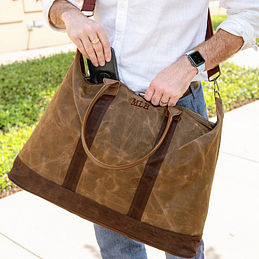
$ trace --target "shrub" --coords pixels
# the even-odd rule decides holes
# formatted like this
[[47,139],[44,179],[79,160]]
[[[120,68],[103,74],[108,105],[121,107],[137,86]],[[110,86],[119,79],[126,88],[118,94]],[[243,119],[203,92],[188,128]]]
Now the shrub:
[[[220,91],[225,111],[228,111],[245,103],[255,100],[259,99],[259,89],[258,85],[259,79],[259,69],[251,69],[253,68],[246,69],[242,67],[226,62],[220,66],[222,75],[218,80]],[[202,82],[204,89],[205,100],[206,100],[209,116],[215,116],[215,109],[213,89],[213,84],[209,82]]]
[[7,189],[8,186],[12,185],[12,184],[7,177],[7,174],[10,170],[14,159],[24,144],[31,134],[35,126],[35,125],[23,128],[19,128],[15,127],[10,129],[8,133],[4,133],[0,130],[0,191],[4,189]]
[[44,111],[48,102],[62,80],[67,70],[73,59],[74,53],[71,52],[66,54],[61,54],[46,58],[37,59],[19,63],[18,62],[4,66],[0,66],[0,129],[3,131],[7,131],[12,127],[16,126],[31,125],[36,122]]

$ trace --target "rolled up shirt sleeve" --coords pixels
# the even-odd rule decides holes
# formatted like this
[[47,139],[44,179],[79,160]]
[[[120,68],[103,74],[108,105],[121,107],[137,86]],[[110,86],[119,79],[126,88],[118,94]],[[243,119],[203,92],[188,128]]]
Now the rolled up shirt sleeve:
[[259,0],[220,0],[220,6],[226,9],[228,15],[227,19],[218,26],[216,30],[222,29],[234,35],[242,37],[244,41],[243,45],[241,49],[246,49],[252,47],[257,50],[256,37],[259,37]]
[[[44,18],[51,28],[58,31],[61,31],[65,32],[65,29],[61,29],[54,26],[53,25],[50,21],[49,18],[49,11],[52,5],[55,0],[42,0],[42,5]],[[69,2],[78,8],[79,8],[79,7],[76,1],[74,0],[66,0]]]

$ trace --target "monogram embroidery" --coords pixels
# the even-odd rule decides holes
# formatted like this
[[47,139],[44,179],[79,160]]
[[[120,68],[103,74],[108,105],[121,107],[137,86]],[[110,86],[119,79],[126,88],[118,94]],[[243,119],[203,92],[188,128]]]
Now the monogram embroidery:
[[138,100],[134,98],[133,97],[131,104],[131,105],[135,106],[148,110],[150,105],[150,104],[147,103],[143,101]]

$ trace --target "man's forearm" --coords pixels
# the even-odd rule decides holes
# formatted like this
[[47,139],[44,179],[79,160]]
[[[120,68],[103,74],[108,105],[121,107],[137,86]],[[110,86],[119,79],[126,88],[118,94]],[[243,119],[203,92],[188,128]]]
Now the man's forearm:
[[[170,106],[174,106],[182,95],[186,92],[191,82],[197,73],[199,71],[191,63],[188,59],[187,55],[184,55],[168,67],[159,72],[151,82],[145,94],[145,98],[147,101],[151,101],[153,105]],[[205,59],[205,69],[208,70],[213,68],[220,63],[227,59],[235,53],[242,47],[243,43],[243,38],[231,34],[223,30],[219,30],[212,38],[204,42],[195,48],[194,49],[199,51]]]
[[58,28],[65,29],[65,25],[64,23],[63,16],[67,15],[71,15],[80,13],[80,10],[72,4],[69,2],[65,0],[55,0],[49,12],[49,20],[51,24]]
[[222,62],[226,60],[234,54],[242,47],[243,43],[243,38],[229,33],[228,32],[221,29],[214,35],[214,36],[197,47],[194,49],[199,51],[206,61],[205,64],[206,65],[205,69],[208,70],[213,68]]

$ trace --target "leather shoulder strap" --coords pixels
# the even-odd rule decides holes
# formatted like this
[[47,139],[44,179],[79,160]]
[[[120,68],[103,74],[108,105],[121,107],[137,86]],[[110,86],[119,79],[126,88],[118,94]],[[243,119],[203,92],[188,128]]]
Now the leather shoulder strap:
[[95,4],[96,0],[84,0],[83,5],[81,11],[93,11],[95,7]]
[[[206,33],[205,40],[207,40],[213,36],[213,30],[210,13],[209,8],[208,11],[207,28]],[[84,2],[81,10],[84,11],[93,11],[95,7],[95,4],[96,0],[84,0]],[[217,73],[220,73],[220,69],[219,66],[216,66],[216,67],[207,71],[208,76],[209,80],[211,77]]]
[[[210,11],[208,8],[208,12],[207,27],[205,39],[206,40],[210,39],[213,35],[213,28],[211,18]],[[218,73],[220,74],[220,69],[218,65],[217,66],[207,71],[208,77],[209,79],[214,75]],[[217,79],[216,77],[215,79]]]

